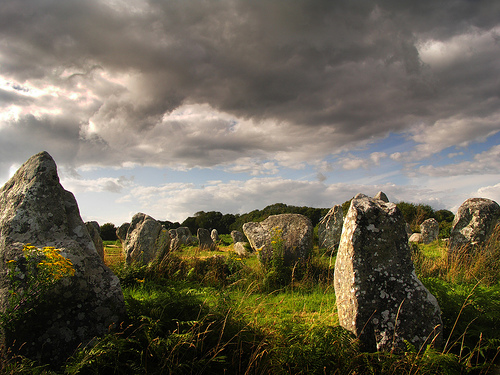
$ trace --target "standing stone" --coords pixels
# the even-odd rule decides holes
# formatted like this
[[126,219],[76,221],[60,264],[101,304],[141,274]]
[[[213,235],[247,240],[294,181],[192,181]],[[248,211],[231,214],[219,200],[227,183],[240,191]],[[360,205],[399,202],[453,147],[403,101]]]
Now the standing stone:
[[180,245],[191,245],[195,243],[196,241],[188,227],[180,227],[176,229],[176,230],[178,234],[179,242]]
[[[163,228],[161,224],[150,216],[143,213],[136,213],[133,217],[127,232],[124,248],[127,264],[131,264],[133,262],[137,262],[145,264],[150,262],[156,258],[159,254],[165,253],[165,248],[168,249],[169,241],[157,241]],[[166,240],[166,237],[161,238]]]
[[179,251],[180,249],[181,240],[180,239],[179,232],[175,229],[171,229],[170,231],[169,229],[170,243],[170,251],[172,252]]
[[220,240],[218,233],[219,232],[215,229],[212,229],[211,234],[212,241],[217,244]]
[[124,223],[119,227],[117,228],[116,233],[116,234],[122,245],[122,249],[124,247],[126,240],[127,233],[130,226],[130,223]]
[[233,230],[230,234],[234,244],[235,244],[238,242],[247,242],[247,240],[243,233],[239,232],[241,231]]
[[420,225],[421,235],[421,240],[424,244],[428,244],[438,239],[439,231],[439,224],[437,220],[433,218],[431,218],[426,220]]
[[102,260],[104,261],[104,247],[102,239],[100,233],[100,228],[99,224],[95,221],[90,221],[85,223],[86,227],[93,242],[96,248],[96,250]]
[[416,276],[410,253],[403,216],[395,204],[366,197],[358,199],[353,199],[344,222],[344,227],[336,261],[334,282],[340,325],[352,332],[360,339],[363,351],[390,351],[394,349],[406,350],[405,339],[418,349],[423,345],[431,343],[436,336],[439,342],[442,330],[441,312],[436,299],[424,286]]
[[344,218],[343,217],[343,211],[341,205],[336,205],[329,210],[329,211],[321,220],[318,225],[318,246],[321,248],[325,248],[331,251],[336,250],[340,241],[342,230]]
[[197,235],[198,239],[199,247],[202,250],[208,249],[209,250],[215,250],[216,247],[211,237],[210,232],[210,231],[204,228],[198,228]]
[[74,276],[66,277],[48,291],[43,305],[34,312],[26,312],[23,317],[24,321],[12,338],[7,331],[3,339],[7,345],[20,346],[20,353],[32,358],[55,364],[60,363],[81,344],[85,346],[96,337],[106,334],[110,326],[120,323],[126,317],[124,300],[119,280],[104,264],[98,253],[85,225],[81,218],[76,200],[71,192],[67,191],[60,185],[55,162],[47,152],[41,152],[28,160],[0,190],[0,312],[6,311],[12,286],[7,275],[6,263],[10,260],[22,261],[24,259],[22,251],[23,245],[29,243],[38,248],[52,246],[60,250],[61,255],[72,261],[75,272]]
[[500,207],[495,201],[484,198],[469,198],[459,208],[453,222],[450,237],[450,251],[463,246],[481,244],[487,241],[500,218]]
[[262,222],[251,222],[243,224],[243,230],[253,250],[258,252],[260,261],[266,264],[272,256],[273,252],[273,246],[272,241],[274,236],[279,233],[279,237],[283,240],[284,250],[284,259],[286,264],[291,264],[300,259],[304,259],[308,257],[312,249],[312,242],[313,230],[312,225],[309,219],[303,215],[297,214],[281,214],[270,216]]

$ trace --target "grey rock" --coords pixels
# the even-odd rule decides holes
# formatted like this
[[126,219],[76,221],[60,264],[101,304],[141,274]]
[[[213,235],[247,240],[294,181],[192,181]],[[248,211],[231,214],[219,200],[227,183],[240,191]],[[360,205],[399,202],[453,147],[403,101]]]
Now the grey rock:
[[161,254],[168,252],[169,241],[166,240],[170,237],[167,235],[159,238],[163,228],[160,223],[150,216],[143,213],[136,213],[133,217],[127,232],[126,239],[124,246],[124,250],[127,264],[134,262],[146,264],[152,261]]
[[177,233],[178,233],[180,238],[184,236],[187,238],[191,238],[192,236],[192,234],[189,228],[187,227],[180,227],[176,229]]
[[321,248],[325,248],[331,251],[335,251],[339,244],[342,231],[343,221],[343,211],[341,205],[336,205],[330,209],[330,210],[321,220],[318,225],[318,246]]
[[388,203],[389,201],[389,200],[386,194],[381,191],[380,191],[373,197],[376,199],[382,200],[384,202]]
[[422,243],[427,244],[428,244],[438,239],[439,231],[439,224],[436,219],[432,218],[426,220],[420,225],[421,235],[421,239]]
[[250,253],[249,249],[250,247],[249,243],[245,242],[236,242],[233,247],[234,252],[239,255],[239,256],[244,257],[248,256]]
[[100,233],[100,228],[99,224],[95,221],[90,221],[85,223],[87,229],[95,246],[97,252],[102,260],[104,261],[104,247],[102,239]]
[[220,240],[218,233],[218,231],[216,229],[212,229],[211,234],[212,241],[215,243],[218,243]]
[[[81,218],[76,200],[71,192],[67,191],[60,185],[55,162],[48,153],[43,152],[31,157],[0,190],[0,311],[4,312],[8,305],[10,282],[6,272],[6,261],[11,260],[23,261],[22,249],[24,244],[30,243],[38,248],[52,246],[61,250],[60,254],[72,261],[76,275],[64,278],[52,288],[47,291],[44,308],[37,309],[36,316],[29,313],[23,317],[27,319],[16,333],[16,343],[22,346],[20,353],[34,359],[39,359],[52,363],[59,363],[72,353],[80,344],[85,345],[96,337],[106,334],[110,326],[121,323],[126,316],[124,300],[119,280],[104,264],[98,253],[85,225]],[[8,344],[12,339],[7,331],[3,338]]]
[[481,244],[487,241],[493,230],[498,223],[500,218],[500,207],[495,201],[484,198],[469,198],[459,208],[452,224],[452,228],[450,234],[450,251],[464,246]]
[[213,241],[210,234],[210,231],[204,228],[198,228],[197,234],[199,246],[200,249],[203,250],[207,249],[212,251],[216,249],[216,246]]
[[247,242],[247,240],[244,234],[239,231],[235,230],[233,230],[230,234],[234,244],[235,244],[238,242]]
[[130,226],[130,223],[124,223],[119,227],[117,228],[116,233],[116,234],[122,245],[122,247],[123,249],[126,241],[126,239],[127,233]]
[[313,229],[310,220],[305,216],[298,214],[281,214],[270,216],[262,222],[251,222],[243,224],[243,230],[253,250],[258,252],[260,261],[265,264],[269,261],[273,253],[273,245],[272,247],[273,234],[280,230],[280,236],[283,241],[284,249],[284,260],[288,265],[298,260],[307,258],[312,249],[312,241]]
[[[182,242],[179,233],[176,229],[171,229],[169,230],[170,244],[170,251],[173,252],[178,251],[180,250],[180,246]],[[184,236],[183,236],[184,238],[186,237]]]
[[406,235],[404,217],[395,204],[366,197],[352,200],[345,222],[335,266],[334,284],[340,325],[355,334],[360,340],[362,351],[377,351],[406,350],[405,339],[418,349],[434,341],[439,344],[442,334],[441,312],[436,299],[425,287],[416,276]]

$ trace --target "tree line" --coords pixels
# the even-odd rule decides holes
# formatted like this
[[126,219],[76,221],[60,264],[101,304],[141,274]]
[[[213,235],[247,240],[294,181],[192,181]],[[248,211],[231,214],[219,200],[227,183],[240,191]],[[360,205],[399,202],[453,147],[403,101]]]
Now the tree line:
[[[290,213],[301,214],[309,218],[315,227],[328,212],[330,208],[316,208],[304,206],[296,206],[278,203],[267,206],[261,210],[254,210],[248,213],[242,214],[226,214],[216,211],[201,211],[197,212],[192,216],[185,219],[182,223],[166,221],[158,221],[167,229],[175,229],[179,227],[188,227],[193,234],[197,233],[198,228],[212,229],[216,229],[219,234],[228,234],[233,230],[237,230],[242,231],[242,226],[247,222],[257,222],[262,221],[271,215]],[[444,209],[435,211],[431,206],[424,204],[416,204],[402,201],[396,204],[401,211],[407,223],[409,223],[414,232],[420,232],[419,225],[424,221],[430,218],[434,218],[440,223],[440,237],[449,237],[452,222],[454,218],[454,214],[450,211]],[[110,223],[106,223],[101,226],[101,236],[103,240],[116,240],[116,228],[114,224]],[[351,199],[342,204],[343,211],[345,216],[350,205]]]

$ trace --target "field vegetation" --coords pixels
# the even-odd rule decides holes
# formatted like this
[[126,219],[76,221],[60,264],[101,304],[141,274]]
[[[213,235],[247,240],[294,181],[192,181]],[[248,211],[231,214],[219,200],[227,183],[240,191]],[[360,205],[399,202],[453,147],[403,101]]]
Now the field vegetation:
[[[488,243],[469,252],[459,250],[453,257],[448,254],[445,241],[439,240],[428,245],[413,245],[412,254],[417,274],[426,286],[437,298],[441,308],[444,325],[444,345],[440,347],[426,347],[418,350],[410,345],[404,353],[365,353],[359,350],[358,339],[338,325],[333,284],[334,258],[324,249],[315,248],[310,259],[287,266],[277,258],[263,266],[254,254],[242,259],[233,252],[230,236],[222,236],[218,251],[201,251],[196,247],[185,247],[147,265],[125,265],[119,241],[105,241],[106,262],[120,279],[128,312],[128,319],[88,346],[77,350],[61,367],[53,368],[48,364],[34,362],[8,350],[2,361],[3,373],[78,374],[486,374],[498,372],[500,358],[500,226]],[[278,240],[274,246],[284,246]]]

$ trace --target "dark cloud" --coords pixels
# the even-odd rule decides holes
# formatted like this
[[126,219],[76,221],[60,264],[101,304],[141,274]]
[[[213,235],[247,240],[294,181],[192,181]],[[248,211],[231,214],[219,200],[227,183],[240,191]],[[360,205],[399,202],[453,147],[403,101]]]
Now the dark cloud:
[[[330,153],[383,138],[390,132],[410,132],[415,125],[431,127],[438,121],[458,117],[463,119],[499,116],[498,78],[500,74],[498,38],[500,5],[499,1],[353,1],[345,2],[296,0],[138,1],[74,1],[4,0],[0,5],[0,74],[13,82],[11,91],[0,90],[0,106],[15,104],[26,109],[20,119],[4,121],[0,133],[16,139],[32,153],[36,143],[52,146],[75,162],[112,164],[121,161],[208,166],[232,162],[239,157],[272,157],[272,153],[299,152],[303,156],[313,146],[312,156],[320,158]],[[233,131],[230,119],[216,125],[211,121],[183,124],[175,131],[175,121],[166,118],[175,110],[192,104],[205,104],[248,124]],[[426,46],[439,42],[454,51],[455,58],[447,63],[430,49],[423,55]],[[57,97],[28,95],[33,86],[43,91],[52,86],[62,90]],[[60,114],[28,116],[26,112],[56,106]],[[37,141],[22,139],[24,130],[36,135]]]

